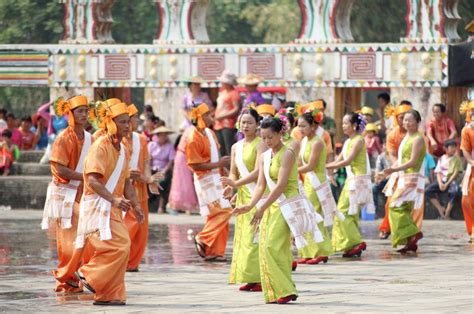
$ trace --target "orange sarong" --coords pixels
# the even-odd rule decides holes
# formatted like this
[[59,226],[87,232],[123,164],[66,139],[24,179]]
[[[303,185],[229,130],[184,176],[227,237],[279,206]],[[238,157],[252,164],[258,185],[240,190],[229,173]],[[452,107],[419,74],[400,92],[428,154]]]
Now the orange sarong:
[[144,211],[144,220],[143,224],[139,224],[134,213],[130,211],[125,214],[124,221],[126,226],[128,230],[131,243],[130,254],[127,269],[138,269],[141,260],[144,254],[145,250],[147,246],[148,236],[148,199],[140,202],[141,207]]
[[229,232],[229,220],[231,216],[231,208],[221,208],[219,201],[212,204],[208,204],[209,212],[206,223],[201,232],[198,233],[196,237],[198,241],[206,245],[205,252],[205,256],[224,256]]

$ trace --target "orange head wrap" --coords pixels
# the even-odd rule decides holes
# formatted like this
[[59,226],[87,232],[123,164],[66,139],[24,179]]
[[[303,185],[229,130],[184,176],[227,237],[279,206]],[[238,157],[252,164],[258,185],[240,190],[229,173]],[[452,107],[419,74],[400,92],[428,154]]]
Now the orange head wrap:
[[205,129],[207,126],[203,118],[203,115],[210,111],[209,107],[204,103],[201,104],[191,109],[190,113],[189,111],[189,116],[193,124],[197,126],[200,129]]
[[138,112],[138,110],[134,104],[130,104],[128,107],[129,112],[129,116],[131,117],[137,114]]
[[113,119],[118,116],[124,114],[129,114],[129,110],[127,105],[116,98],[112,98],[102,102],[98,103],[98,106],[96,107],[97,115],[99,122],[98,124],[99,128],[106,129],[108,135],[112,136],[116,135],[117,131],[117,127]]
[[401,105],[399,105],[395,107],[392,105],[390,105],[386,106],[385,111],[385,115],[387,118],[392,117],[394,117],[393,121],[393,125],[396,126],[398,126],[398,122],[397,117],[401,114],[408,112],[411,108],[412,110],[412,106],[405,104]]
[[68,122],[69,126],[74,127],[75,123],[74,118],[72,111],[77,108],[83,106],[90,107],[86,96],[75,96],[65,101],[63,97],[58,98],[55,102],[54,105],[55,114],[60,117],[64,115],[64,114],[68,114]]
[[256,111],[257,111],[259,115],[266,114],[268,114],[272,116],[275,116],[276,112],[275,108],[272,105],[268,104],[263,104],[258,106],[257,105]]
[[460,113],[462,114],[466,114],[466,122],[471,122],[472,120],[471,111],[474,110],[474,100],[469,101],[465,100],[467,101],[462,102],[460,106]]

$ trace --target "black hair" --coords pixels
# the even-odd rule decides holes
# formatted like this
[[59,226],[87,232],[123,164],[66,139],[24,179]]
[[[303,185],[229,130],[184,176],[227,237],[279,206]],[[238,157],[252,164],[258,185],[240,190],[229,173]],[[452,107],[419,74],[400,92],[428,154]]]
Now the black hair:
[[5,129],[4,131],[3,129],[1,136],[2,134],[2,137],[10,138],[12,137],[12,133],[9,129]]
[[286,111],[288,112],[284,112],[278,113],[278,115],[282,115],[286,117],[288,121],[290,129],[291,127],[292,129],[295,125],[295,119],[294,115],[290,112]]
[[402,100],[400,103],[400,105],[406,105],[413,106],[411,102],[408,100]]
[[356,131],[360,132],[361,130],[362,132],[363,127],[360,126],[363,124],[364,124],[364,119],[363,121],[362,115],[354,112],[351,112],[346,114],[346,116],[348,116],[350,120],[351,124],[355,124],[356,126]]
[[15,115],[13,113],[9,113],[6,115],[6,119],[10,118],[15,119]]
[[413,109],[411,109],[407,111],[406,114],[412,114],[414,117],[417,123],[420,123],[422,119],[421,120],[421,116],[420,114],[417,110]]
[[161,120],[158,116],[156,116],[152,115],[150,118],[151,122],[155,124],[159,123]]
[[277,118],[270,117],[266,117],[268,118],[263,119],[260,125],[261,130],[262,129],[266,129],[270,128],[273,132],[279,133],[283,130],[284,126],[284,125],[283,121]]
[[29,116],[24,116],[21,120],[21,122],[27,122],[32,123],[32,118]]
[[251,108],[246,108],[242,111],[241,116],[245,115],[243,114],[248,114],[252,116],[255,120],[257,124],[262,120],[262,118],[255,109]]
[[307,112],[305,113],[299,117],[303,119],[308,123],[308,124],[312,126],[313,125],[318,123],[314,120],[314,119],[311,113],[309,112]]
[[444,147],[447,148],[449,148],[451,146],[457,147],[457,144],[455,140],[453,139],[448,139],[450,140],[446,140],[444,143]]
[[0,108],[0,114],[6,115],[7,114],[7,110],[3,108]]
[[390,96],[389,94],[384,92],[385,93],[382,93],[378,94],[377,98],[379,99],[379,98],[383,99],[386,103],[390,103]]
[[318,99],[315,101],[321,101],[323,105],[324,109],[326,109],[327,105],[327,104],[324,99]]
[[151,105],[145,105],[144,107],[144,111],[147,113],[153,113],[153,109]]
[[434,107],[438,107],[442,113],[445,113],[446,111],[446,106],[444,104],[440,103],[437,103],[432,106]]

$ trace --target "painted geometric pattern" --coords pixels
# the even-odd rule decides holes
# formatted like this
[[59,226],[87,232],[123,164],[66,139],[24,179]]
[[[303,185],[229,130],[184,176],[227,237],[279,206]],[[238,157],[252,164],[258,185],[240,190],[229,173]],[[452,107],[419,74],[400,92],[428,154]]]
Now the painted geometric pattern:
[[109,80],[126,80],[130,79],[130,58],[126,56],[105,55],[105,72],[104,79]]
[[0,85],[4,86],[27,85],[48,85],[48,52],[34,51],[35,52],[13,51],[0,51]]
[[276,74],[275,67],[275,54],[255,54],[247,56],[246,60],[247,64],[247,68],[246,69],[247,73],[251,73],[259,75],[267,79],[273,79],[276,77],[275,72]]
[[376,57],[374,53],[366,54],[347,54],[347,78],[350,80],[362,79],[369,80],[376,78]]
[[204,79],[215,80],[224,71],[225,67],[225,55],[203,55],[201,56],[197,56],[197,71],[198,75]]

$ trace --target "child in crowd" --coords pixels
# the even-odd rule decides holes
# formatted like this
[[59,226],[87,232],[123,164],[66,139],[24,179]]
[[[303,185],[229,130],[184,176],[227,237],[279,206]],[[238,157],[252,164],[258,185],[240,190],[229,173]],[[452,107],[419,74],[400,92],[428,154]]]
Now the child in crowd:
[[[436,177],[435,181],[427,187],[425,192],[426,196],[439,212],[442,219],[449,219],[456,198],[460,196],[460,188],[458,180],[459,176],[463,170],[462,163],[460,157],[456,154],[457,150],[457,145],[455,140],[446,140],[444,146],[446,153],[439,158],[435,171]],[[448,195],[448,202],[446,208],[442,206],[439,200],[440,196],[447,193]]]
[[17,145],[13,143],[12,138],[12,132],[8,129],[4,129],[1,134],[2,138],[0,142],[0,171],[3,176],[7,176],[14,161],[18,159],[20,154],[19,149]]
[[383,151],[383,150],[380,138],[377,134],[378,130],[377,126],[373,123],[368,123],[366,126],[365,133],[364,138],[365,136],[365,141],[367,149],[367,154],[368,152],[371,168],[375,167],[375,162],[379,154],[380,155]]
[[436,166],[435,160],[434,159],[432,155],[427,152],[425,156],[424,162],[425,166],[425,184],[427,185],[433,182],[435,182],[434,170]]
[[31,117],[27,116],[22,118],[21,123],[19,129],[22,135],[22,144],[21,149],[24,150],[31,150],[35,148],[36,144],[36,137],[34,132],[32,132],[32,121]]

